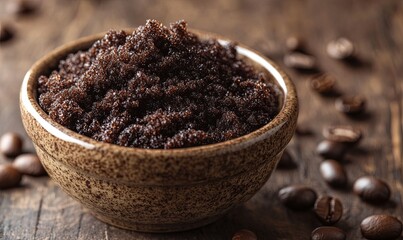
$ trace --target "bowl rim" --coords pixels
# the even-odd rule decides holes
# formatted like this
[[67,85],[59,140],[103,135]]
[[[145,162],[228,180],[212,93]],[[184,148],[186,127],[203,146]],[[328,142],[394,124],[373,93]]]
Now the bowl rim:
[[[45,55],[35,62],[27,72],[23,80],[20,92],[20,104],[45,130],[59,139],[90,149],[108,149],[108,151],[150,155],[151,156],[190,156],[197,152],[210,153],[224,152],[236,148],[249,146],[265,138],[282,127],[291,118],[293,113],[298,114],[298,105],[297,94],[295,86],[285,72],[272,61],[257,51],[250,48],[243,44],[217,34],[199,30],[189,29],[190,32],[195,33],[200,39],[212,38],[218,40],[221,44],[232,43],[236,43],[237,53],[247,58],[263,67],[270,74],[280,87],[284,95],[283,101],[283,105],[278,114],[269,122],[263,126],[245,135],[225,141],[204,145],[184,148],[164,149],[150,149],[134,147],[126,147],[115,144],[98,141],[69,129],[51,119],[49,115],[42,109],[34,96],[36,81],[40,73],[50,69],[45,67],[56,60],[59,61],[71,53],[84,49],[103,37],[107,32],[103,32],[83,37],[60,46]],[[135,31],[136,28],[122,29],[129,33]]]

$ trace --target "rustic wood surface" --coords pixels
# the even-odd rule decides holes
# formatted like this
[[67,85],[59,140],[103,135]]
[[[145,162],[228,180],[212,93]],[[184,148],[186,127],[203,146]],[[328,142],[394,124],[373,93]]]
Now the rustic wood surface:
[[[285,52],[285,38],[295,35],[305,39],[308,51],[318,58],[321,69],[337,77],[339,90],[345,94],[363,94],[368,100],[368,112],[363,118],[351,119],[337,112],[333,106],[334,98],[324,98],[312,92],[307,85],[310,75],[285,68],[298,87],[300,103],[300,122],[313,130],[313,136],[294,137],[288,147],[298,162],[298,169],[282,171],[277,170],[266,185],[250,200],[213,224],[187,232],[167,234],[149,234],[132,232],[109,226],[97,220],[46,177],[36,178],[25,177],[19,188],[0,191],[0,239],[229,239],[236,230],[246,228],[256,232],[259,239],[309,239],[311,231],[320,225],[312,212],[293,212],[283,207],[276,196],[279,187],[294,183],[304,183],[313,187],[320,193],[330,194],[342,199],[346,213],[337,225],[348,233],[348,239],[362,239],[359,229],[359,222],[367,216],[376,213],[388,213],[403,218],[403,170],[402,166],[403,88],[403,0],[378,1],[374,0],[271,0],[267,1],[215,0],[192,1],[182,0],[167,1],[161,0],[112,1],[104,0],[83,1],[55,0],[43,1],[37,12],[28,16],[16,16],[8,14],[5,7],[10,0],[0,0],[0,20],[11,22],[17,36],[11,41],[0,44],[0,134],[11,130],[22,134],[26,139],[25,149],[32,152],[33,148],[25,134],[21,123],[18,102],[19,87],[26,71],[37,59],[55,47],[83,36],[107,30],[141,25],[149,18],[155,18],[166,24],[181,19],[186,19],[191,27],[219,33],[241,42],[265,53],[283,67],[282,58]],[[319,175],[318,165],[322,159],[315,154],[315,145],[322,139],[321,130],[324,125],[348,123],[361,128],[366,136],[359,146],[346,157],[346,165],[350,183],[357,177],[369,174],[382,178],[390,184],[393,192],[390,202],[378,208],[364,203],[349,190],[339,191],[328,188]],[[339,36],[346,36],[356,43],[358,60],[353,63],[347,64],[328,58],[325,51],[326,43]]]

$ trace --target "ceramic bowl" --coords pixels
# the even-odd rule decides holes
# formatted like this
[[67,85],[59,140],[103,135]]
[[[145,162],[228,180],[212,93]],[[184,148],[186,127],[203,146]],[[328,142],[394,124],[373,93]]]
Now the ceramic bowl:
[[[250,199],[268,180],[295,130],[298,111],[298,103],[295,87],[286,74],[271,61],[260,54],[240,44],[236,47],[240,57],[261,70],[280,86],[284,94],[280,112],[271,122],[257,130],[241,137],[227,141],[203,146],[166,150],[155,150],[125,147],[96,141],[65,128],[54,121],[42,110],[37,101],[37,78],[56,69],[58,62],[70,53],[89,48],[94,42],[103,37],[103,33],[76,40],[53,51],[35,63],[25,76],[20,93],[20,106],[23,123],[48,174],[67,194],[79,202],[101,220],[112,225],[127,229],[149,232],[161,232],[180,231],[198,227],[210,223],[229,211],[233,207]],[[221,44],[226,44],[229,40],[214,34],[194,31],[201,39],[218,38]]]

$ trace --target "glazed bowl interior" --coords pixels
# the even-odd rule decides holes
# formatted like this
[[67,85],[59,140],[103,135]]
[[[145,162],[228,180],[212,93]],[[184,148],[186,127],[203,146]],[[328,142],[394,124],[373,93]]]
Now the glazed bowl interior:
[[[248,145],[257,138],[264,138],[271,134],[271,130],[280,127],[298,107],[296,92],[294,85],[285,73],[280,69],[270,60],[259,54],[255,51],[241,44],[237,44],[236,48],[240,58],[244,59],[248,63],[252,65],[257,69],[263,71],[269,81],[273,82],[279,86],[282,93],[280,97],[280,109],[278,114],[272,120],[262,127],[248,134],[226,141],[212,144],[193,147],[173,149],[147,149],[131,147],[125,147],[97,141],[66,128],[50,118],[39,105],[37,98],[37,79],[42,75],[48,75],[57,68],[59,61],[67,57],[68,54],[87,49],[97,40],[101,39],[106,33],[102,33],[91,36],[82,38],[76,41],[64,45],[56,49],[39,60],[26,74],[22,86],[20,100],[30,114],[48,131],[57,137],[73,143],[81,145],[87,148],[108,147],[110,151],[131,151],[154,155],[174,154],[182,156],[187,155],[193,151],[202,151],[206,152],[223,151],[230,145]],[[197,30],[190,30],[194,33],[198,35],[200,39],[206,39],[213,38],[218,40],[220,44],[225,45],[231,43],[232,41],[218,35]]]

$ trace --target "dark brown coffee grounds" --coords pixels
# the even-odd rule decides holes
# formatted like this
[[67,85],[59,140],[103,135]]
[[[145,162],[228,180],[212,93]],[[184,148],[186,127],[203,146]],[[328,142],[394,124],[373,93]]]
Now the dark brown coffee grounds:
[[195,35],[187,31],[186,22],[180,21],[167,28],[155,20],[148,20],[145,26],[141,26],[131,34],[120,31],[110,31],[100,40],[95,42],[90,49],[71,54],[64,60],[60,61],[59,68],[48,76],[41,76],[38,80],[39,103],[52,119],[72,130],[100,141],[126,146],[145,148],[181,148],[215,143],[239,137],[257,129],[272,120],[279,110],[279,89],[267,80],[263,74],[256,71],[242,60],[238,58],[234,43],[222,46],[215,40],[202,41]]

